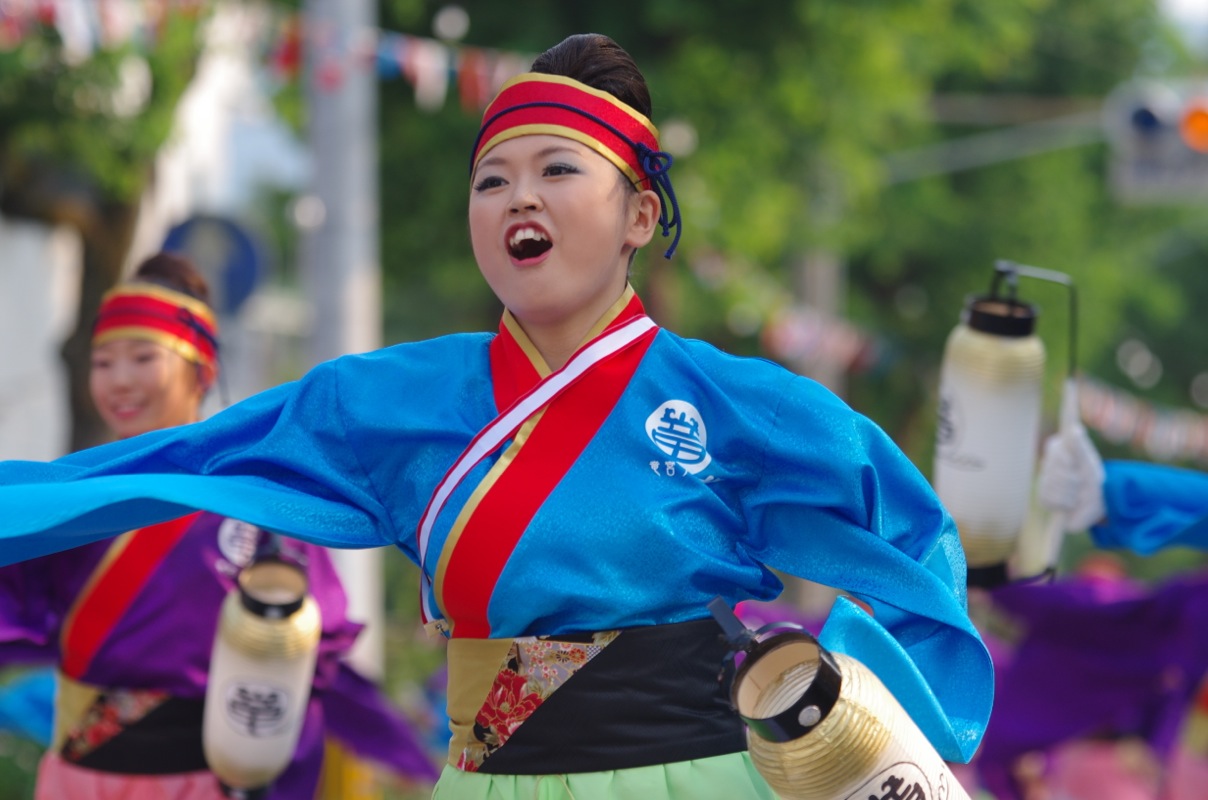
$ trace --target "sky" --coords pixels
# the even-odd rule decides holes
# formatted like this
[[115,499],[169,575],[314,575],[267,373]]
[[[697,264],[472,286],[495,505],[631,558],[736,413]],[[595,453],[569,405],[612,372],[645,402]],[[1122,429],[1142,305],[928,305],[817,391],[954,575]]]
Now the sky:
[[1202,23],[1208,22],[1208,4],[1202,0],[1162,0],[1162,4],[1172,16],[1180,19],[1197,20]]
[[1160,0],[1161,5],[1169,16],[1183,27],[1189,40],[1198,46],[1200,50],[1208,50],[1208,0]]

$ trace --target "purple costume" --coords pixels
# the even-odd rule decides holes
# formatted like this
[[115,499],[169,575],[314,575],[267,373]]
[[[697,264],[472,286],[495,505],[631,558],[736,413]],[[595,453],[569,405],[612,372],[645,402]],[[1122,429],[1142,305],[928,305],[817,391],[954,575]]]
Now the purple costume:
[[1150,591],[1129,581],[1077,577],[1048,585],[1013,585],[994,591],[994,604],[1023,626],[1024,632],[1014,652],[997,657],[995,706],[976,762],[983,785],[1001,799],[1021,797],[1010,772],[1017,758],[1027,753],[1047,751],[1066,741],[1087,738],[1138,738],[1147,742],[1160,760],[1167,761],[1177,741],[1179,730],[1196,692],[1208,671],[1208,574],[1176,578]]
[[[267,535],[253,526],[206,512],[200,515],[172,550],[162,560],[101,645],[79,680],[91,686],[115,689],[166,691],[173,699],[196,703],[203,699],[220,606],[241,570]],[[377,689],[342,661],[362,627],[346,618],[346,596],[328,552],[322,547],[282,538],[282,556],[306,566],[311,592],[322,613],[322,632],[312,692],[301,737],[292,762],[274,784],[272,798],[312,798],[319,779],[325,735],[333,736],[355,753],[378,762],[411,779],[434,782],[435,770],[409,725],[385,704]],[[0,569],[0,664],[60,662],[61,633],[69,611],[111,544],[106,540]],[[94,752],[102,757],[105,741]]]

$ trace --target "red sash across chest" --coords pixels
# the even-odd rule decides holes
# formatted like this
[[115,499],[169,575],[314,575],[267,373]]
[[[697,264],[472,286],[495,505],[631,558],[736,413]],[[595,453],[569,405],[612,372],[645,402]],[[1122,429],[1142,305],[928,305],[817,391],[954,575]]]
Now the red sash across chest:
[[68,613],[61,632],[61,670],[70,678],[81,680],[99,650],[157,568],[202,512],[196,512],[184,517],[129,532],[118,538],[105,554]]
[[[454,531],[442,554],[442,568],[438,573],[437,592],[444,615],[454,622],[452,636],[483,639],[491,634],[487,610],[493,590],[514,549],[541,506],[578,459],[622,396],[658,329],[651,324],[640,335],[600,359],[546,403],[525,417],[525,422],[539,418],[508,446],[506,463],[492,472],[463,512],[460,532]],[[491,364],[497,407],[507,409],[537,390],[543,381],[526,352],[504,329],[491,346]],[[640,302],[634,296],[598,339],[626,323],[645,318]]]

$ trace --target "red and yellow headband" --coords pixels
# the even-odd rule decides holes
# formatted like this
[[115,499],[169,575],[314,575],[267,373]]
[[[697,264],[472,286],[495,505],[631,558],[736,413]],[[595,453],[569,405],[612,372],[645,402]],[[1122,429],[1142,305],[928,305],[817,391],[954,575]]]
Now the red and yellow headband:
[[590,147],[613,163],[637,186],[647,189],[649,178],[633,145],[640,142],[650,151],[658,151],[658,130],[645,116],[611,95],[566,77],[536,73],[525,73],[507,81],[484,113],[483,122],[474,150],[472,168],[492,147],[515,137],[532,134],[550,134],[572,139]]
[[93,332],[92,343],[94,347],[114,340],[131,338],[155,342],[177,353],[190,362],[200,365],[206,375],[212,377],[217,365],[217,325],[212,311],[204,302],[186,294],[153,283],[129,282],[112,289],[103,296]]
[[677,228],[675,239],[665,255],[669,258],[679,241],[681,223],[677,204],[667,171],[673,162],[671,156],[659,150],[657,128],[640,112],[608,93],[566,77],[539,73],[525,73],[508,80],[484,113],[482,125],[472,151],[471,174],[485,154],[498,144],[520,136],[538,134],[556,135],[579,142],[608,159],[639,189],[654,189],[661,201],[660,223],[665,237],[673,226]]

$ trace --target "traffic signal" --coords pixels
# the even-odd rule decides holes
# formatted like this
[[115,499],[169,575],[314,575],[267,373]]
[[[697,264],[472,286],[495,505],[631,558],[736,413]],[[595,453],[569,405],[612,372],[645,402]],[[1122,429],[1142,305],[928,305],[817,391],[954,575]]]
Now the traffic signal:
[[1110,178],[1113,191],[1121,201],[1136,203],[1170,203],[1208,200],[1208,80],[1132,80],[1117,88],[1106,99],[1103,118],[1105,134],[1112,147]]
[[1191,99],[1184,109],[1180,119],[1180,135],[1187,146],[1200,153],[1208,153],[1208,94]]

